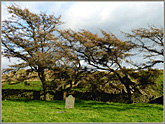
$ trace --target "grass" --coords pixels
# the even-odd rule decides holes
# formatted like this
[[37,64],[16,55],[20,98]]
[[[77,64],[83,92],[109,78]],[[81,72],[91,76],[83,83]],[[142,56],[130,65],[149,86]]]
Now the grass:
[[144,103],[132,104],[114,103],[110,103],[91,101],[77,100],[76,98],[75,107],[72,109],[64,109],[65,105],[64,101],[47,101],[27,100],[10,99],[6,100],[2,100],[2,122],[163,122],[163,105],[153,104]]
[[6,83],[2,83],[2,89],[17,89],[32,90],[42,90],[43,88],[42,87],[42,83],[39,81],[27,81],[27,83],[31,84],[29,85],[25,85],[24,82],[10,84]]

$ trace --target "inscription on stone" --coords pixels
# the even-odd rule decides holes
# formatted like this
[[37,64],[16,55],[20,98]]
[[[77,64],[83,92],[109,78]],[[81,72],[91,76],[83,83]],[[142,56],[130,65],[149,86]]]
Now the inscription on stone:
[[75,99],[76,98],[71,95],[70,95],[66,98],[65,103],[65,108],[74,108]]

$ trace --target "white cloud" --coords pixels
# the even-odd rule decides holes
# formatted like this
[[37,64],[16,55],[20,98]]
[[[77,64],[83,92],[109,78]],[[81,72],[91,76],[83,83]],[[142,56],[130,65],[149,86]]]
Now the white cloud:
[[[64,20],[66,20],[66,28],[70,28],[74,29],[83,28],[85,27],[86,28],[88,27],[89,28],[94,26],[98,28],[99,28],[99,24],[100,24],[105,21],[110,17],[112,19],[114,18],[112,17],[111,16],[114,8],[113,4],[109,4],[109,1],[108,3],[102,2],[104,3],[96,2],[77,2],[70,6],[70,7],[67,11],[63,13],[62,18]],[[110,8],[112,9],[108,9],[108,7]]]
[[22,9],[27,8],[32,12],[36,13],[45,12],[48,14],[52,14],[54,13],[58,15],[61,15],[63,12],[64,11],[68,8],[66,7],[69,7],[72,2],[49,2],[51,1],[45,2],[22,2],[16,1],[18,2],[2,2],[2,9],[1,14],[2,12],[1,16],[2,14],[2,20],[7,19],[8,14],[9,15],[7,11],[7,6],[9,6],[13,4],[19,5]]
[[64,12],[62,16],[64,21],[66,21],[65,28],[70,28],[76,30],[80,28],[91,30],[96,33],[97,31],[98,33],[98,28],[100,28],[116,34],[119,33],[119,30],[125,31],[129,31],[132,29],[146,26],[149,24],[157,26],[163,26],[163,2],[76,2],[65,12]]
[[21,62],[24,62],[15,58],[10,58],[10,61],[8,58],[4,57],[1,55],[1,69],[4,69],[9,67],[9,65],[12,65],[17,63],[17,64]]
[[[79,2],[62,2],[56,1],[58,2],[14,2],[17,4],[23,8],[25,7],[29,9],[31,11],[37,13],[41,11],[45,11],[49,14],[53,12],[58,15],[62,14],[62,19],[66,24],[65,23],[65,28],[70,28],[74,29],[83,28],[91,29],[104,28],[107,30],[112,30],[110,31],[121,29],[125,29],[126,25],[131,28],[133,26],[141,25],[143,26],[150,23],[162,26],[163,22],[163,2],[111,2],[113,1],[105,2],[83,2],[85,1]],[[11,5],[12,2],[2,2],[2,14],[2,19],[7,17],[6,16],[8,15],[4,5]]]

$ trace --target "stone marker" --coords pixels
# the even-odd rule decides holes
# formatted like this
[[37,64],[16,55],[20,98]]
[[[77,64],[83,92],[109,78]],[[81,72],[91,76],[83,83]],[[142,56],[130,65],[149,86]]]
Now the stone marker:
[[70,95],[66,98],[65,103],[65,108],[74,108],[75,99],[76,98],[71,95]]

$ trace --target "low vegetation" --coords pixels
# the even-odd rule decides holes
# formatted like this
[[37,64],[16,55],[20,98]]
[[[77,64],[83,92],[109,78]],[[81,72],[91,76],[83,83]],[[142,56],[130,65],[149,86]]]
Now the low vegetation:
[[[124,87],[112,74],[108,75],[107,74],[109,73],[105,72],[97,72],[93,73],[86,73],[87,77],[83,78],[80,80],[81,82],[78,86],[72,89],[72,90],[76,90],[82,92],[88,91],[93,92],[97,92],[97,91],[101,92],[110,93],[120,93],[123,89],[124,91]],[[15,75],[15,76],[12,76],[12,73],[2,74],[2,89],[16,89],[35,90],[43,90],[42,84],[40,80],[38,79],[37,75],[38,74],[34,72],[31,74],[31,78],[29,75],[27,80],[20,81],[16,80],[16,75],[19,77],[19,75],[26,72],[26,68],[25,70],[19,70]],[[154,83],[142,87],[144,91],[153,95],[162,96],[163,94],[163,70],[159,70],[159,74],[156,79],[154,77]],[[50,73],[46,73],[46,77],[48,81]],[[138,83],[138,81],[133,78],[131,79],[135,81],[134,82]],[[11,81],[6,80],[8,79],[11,79]],[[137,72],[136,75],[139,75]],[[141,79],[139,78],[138,78],[139,80]],[[141,81],[143,79],[142,77]],[[55,81],[54,84],[56,83]]]

